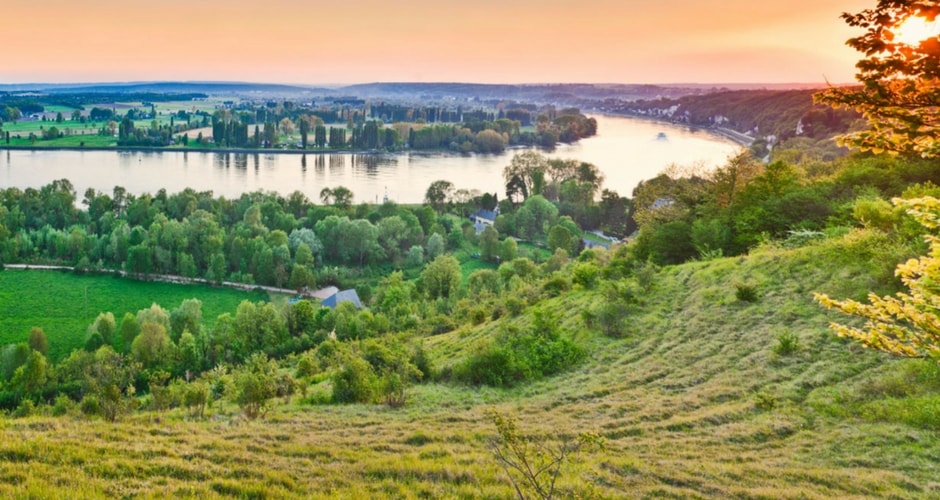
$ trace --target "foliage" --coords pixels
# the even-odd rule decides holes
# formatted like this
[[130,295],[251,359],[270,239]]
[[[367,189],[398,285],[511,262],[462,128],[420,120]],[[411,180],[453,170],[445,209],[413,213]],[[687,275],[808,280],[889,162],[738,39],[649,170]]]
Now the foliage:
[[277,381],[277,364],[263,353],[255,353],[248,358],[243,366],[232,374],[233,382],[232,388],[233,394],[232,400],[240,407],[247,418],[254,419],[264,416],[270,408],[270,400],[276,396],[278,388]]
[[453,256],[447,255],[443,255],[428,264],[421,274],[420,282],[423,289],[430,299],[436,299],[441,298],[446,299],[455,297],[459,290],[462,282],[462,276],[460,268],[460,264]]
[[[109,346],[104,346],[94,353],[92,362],[85,366],[85,380],[86,394],[85,398],[92,397],[95,403],[87,406],[96,406],[106,420],[113,422],[120,416],[127,412],[133,407],[135,390],[133,383],[136,377],[140,367],[138,363],[116,352]],[[83,404],[83,412],[87,405]]]
[[795,353],[801,349],[799,337],[796,333],[786,329],[777,336],[777,343],[773,347],[773,352],[780,356],[786,356]]
[[734,285],[736,299],[741,302],[748,302],[753,303],[759,300],[758,286],[752,283],[736,282]]
[[511,327],[502,332],[495,342],[483,346],[475,353],[455,368],[455,377],[473,385],[510,386],[523,381],[534,380],[558,373],[575,365],[585,357],[584,349],[571,340],[560,335],[557,319],[546,311],[538,310],[533,313],[533,325],[525,332]]
[[875,8],[863,10],[856,14],[843,14],[843,18],[849,26],[866,29],[866,34],[848,40],[847,44],[865,55],[856,65],[859,71],[855,77],[864,85],[859,88],[831,88],[817,95],[817,100],[831,105],[857,109],[868,119],[871,129],[843,137],[844,143],[866,150],[935,158],[940,157],[940,86],[940,65],[936,64],[940,56],[940,35],[935,33],[925,40],[906,40],[900,36],[906,22],[910,20],[935,22],[940,10],[936,3],[916,0],[879,0]]
[[562,472],[562,467],[583,449],[587,447],[604,447],[604,440],[600,435],[593,433],[581,433],[574,442],[565,439],[558,445],[553,447],[544,436],[526,436],[519,428],[518,422],[513,416],[491,411],[488,416],[496,428],[497,436],[490,441],[489,446],[496,459],[509,478],[519,499],[526,499],[528,494],[533,494],[539,498],[546,499],[556,498],[556,484]]
[[[940,275],[940,237],[930,234],[925,237],[930,247],[927,254],[898,265],[895,273],[907,288],[907,292],[900,292],[894,297],[889,296],[879,297],[873,293],[868,295],[869,305],[852,300],[839,301],[819,293],[814,294],[815,300],[824,306],[865,320],[864,329],[832,322],[831,327],[839,336],[855,339],[866,347],[908,357],[929,357],[940,362],[940,321],[936,313],[940,300],[935,288]],[[908,208],[908,213],[928,230],[935,231],[940,227],[940,199],[926,197],[910,200],[893,199],[896,205]]]
[[332,397],[334,402],[341,403],[371,403],[376,399],[378,380],[371,364],[359,356],[347,355],[340,370],[335,373],[332,379],[333,385]]

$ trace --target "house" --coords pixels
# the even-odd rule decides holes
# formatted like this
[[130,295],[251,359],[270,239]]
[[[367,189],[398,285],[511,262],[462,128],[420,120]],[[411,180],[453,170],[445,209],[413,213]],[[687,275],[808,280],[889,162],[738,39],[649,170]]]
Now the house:
[[476,232],[479,233],[485,229],[485,226],[494,224],[495,220],[499,213],[498,206],[492,211],[481,209],[470,216],[470,218],[474,225]]
[[362,304],[358,295],[355,289],[348,289],[337,292],[321,302],[322,306],[333,308],[335,309],[340,302],[352,302],[357,309],[362,309]]
[[338,288],[334,286],[329,286],[318,290],[312,293],[311,296],[322,301],[334,295],[339,292]]

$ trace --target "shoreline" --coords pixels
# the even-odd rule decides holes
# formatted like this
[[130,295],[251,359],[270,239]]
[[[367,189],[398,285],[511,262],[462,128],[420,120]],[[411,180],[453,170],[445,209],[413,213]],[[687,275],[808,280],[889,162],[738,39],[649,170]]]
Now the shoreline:
[[66,151],[117,152],[165,153],[215,153],[254,154],[258,155],[269,154],[303,155],[310,154],[314,155],[329,154],[397,154],[407,152],[414,152],[414,150],[390,151],[368,150],[316,150],[280,149],[220,148],[215,149],[187,148],[172,148],[121,146],[110,147],[94,146],[79,147],[67,146],[50,146],[46,147],[26,146],[16,146],[0,145],[0,151]]
[[670,120],[647,116],[640,116],[631,114],[593,111],[589,114],[596,114],[610,117],[635,119],[648,122],[659,123],[684,128],[691,131],[704,131],[711,134],[728,140],[742,147],[750,147],[754,140],[742,133],[734,130],[721,127],[697,127],[687,124],[674,122]]

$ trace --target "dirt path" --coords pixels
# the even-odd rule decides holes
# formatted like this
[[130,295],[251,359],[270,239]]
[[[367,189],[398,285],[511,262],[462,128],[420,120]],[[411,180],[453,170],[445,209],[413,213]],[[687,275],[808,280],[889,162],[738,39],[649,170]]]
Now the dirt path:
[[[214,282],[201,278],[190,278],[173,275],[147,274],[145,275],[128,273],[118,270],[89,271],[100,274],[111,274],[116,272],[123,277],[145,281],[163,282],[179,284],[201,284],[213,286],[220,286],[245,291],[262,290],[269,293],[292,295],[297,295],[297,290],[225,281],[221,283]],[[64,266],[17,264],[4,264],[5,269],[30,270],[43,270],[74,271],[74,267]]]

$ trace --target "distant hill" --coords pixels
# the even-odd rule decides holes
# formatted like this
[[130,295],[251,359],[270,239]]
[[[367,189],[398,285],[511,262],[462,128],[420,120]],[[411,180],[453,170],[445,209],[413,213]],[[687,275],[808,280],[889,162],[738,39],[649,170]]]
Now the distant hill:
[[163,93],[178,94],[191,93],[226,94],[252,92],[285,94],[310,93],[318,93],[329,92],[329,89],[290,85],[262,83],[236,82],[118,82],[110,83],[24,84],[12,84],[0,85],[0,91],[15,92],[74,93]]
[[847,132],[860,115],[852,110],[836,110],[828,106],[813,103],[813,95],[821,89],[773,90],[759,89],[755,90],[735,90],[683,96],[678,98],[605,103],[604,111],[623,114],[663,119],[699,127],[725,127],[757,137],[775,136],[779,141],[798,135],[815,139],[824,139]]
[[805,88],[805,84],[780,84],[772,85],[750,84],[670,84],[662,85],[640,84],[599,84],[595,83],[491,84],[463,82],[376,82],[333,87],[296,85],[269,83],[197,81],[151,81],[147,82],[49,83],[0,84],[0,92],[18,93],[33,92],[48,94],[79,93],[153,93],[186,94],[199,93],[221,95],[252,93],[267,93],[283,95],[312,94],[320,96],[339,95],[366,98],[443,100],[447,99],[470,100],[516,100],[543,103],[586,106],[611,99],[624,101],[653,100],[662,98],[675,99],[690,95],[704,95],[731,89],[782,89]]

